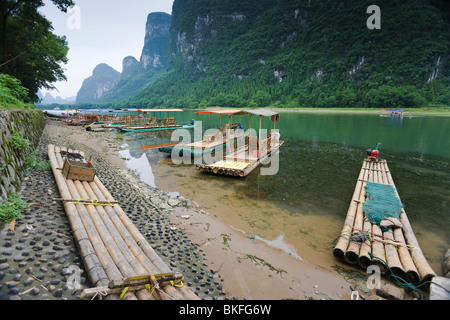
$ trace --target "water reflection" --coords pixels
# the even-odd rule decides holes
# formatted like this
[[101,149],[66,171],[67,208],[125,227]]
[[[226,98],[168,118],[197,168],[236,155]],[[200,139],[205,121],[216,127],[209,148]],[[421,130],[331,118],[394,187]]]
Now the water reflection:
[[[170,135],[160,131],[157,135],[145,133],[124,136],[124,140],[129,146],[129,157],[140,161],[132,163],[130,159],[129,166],[137,168],[143,174],[154,175],[153,183],[166,191],[177,192],[215,214],[228,224],[267,241],[276,241],[282,231],[284,241],[294,246],[298,255],[309,261],[315,260],[324,263],[334,263],[330,251],[334,240],[339,235],[351,198],[366,149],[375,147],[377,142],[381,142],[380,149],[381,157],[387,160],[402,201],[420,244],[432,267],[439,273],[441,260],[450,244],[450,184],[448,164],[450,158],[449,131],[450,117],[434,117],[391,118],[362,114],[328,114],[282,113],[278,126],[285,144],[280,152],[280,169],[275,176],[261,176],[258,168],[244,179],[238,178],[200,174],[190,165],[174,165],[167,154],[162,154],[155,150],[140,150],[141,146],[170,142]],[[244,117],[238,121],[248,129],[248,119]]]

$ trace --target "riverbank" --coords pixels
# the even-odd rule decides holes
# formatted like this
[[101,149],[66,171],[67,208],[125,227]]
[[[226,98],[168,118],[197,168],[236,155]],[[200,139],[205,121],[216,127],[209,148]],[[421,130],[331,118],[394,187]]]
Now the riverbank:
[[[292,299],[349,299],[352,286],[368,299],[378,298],[365,287],[365,276],[337,263],[332,269],[311,264],[255,238],[245,234],[220,220],[188,199],[174,196],[144,183],[126,167],[126,163],[120,154],[122,141],[109,132],[89,132],[81,127],[71,127],[56,121],[48,121],[41,142],[42,155],[46,155],[46,147],[49,143],[85,151],[87,156],[93,155],[93,162],[98,170],[98,176],[159,254],[175,270],[183,272],[186,282],[202,299],[260,299],[269,300]],[[71,265],[82,267],[62,205],[52,200],[58,193],[50,170],[41,173],[35,172],[24,183],[23,189],[26,201],[32,204],[30,212],[17,222],[16,231],[11,233],[5,225],[0,235],[1,242],[0,298],[5,299],[79,299],[80,290],[69,290],[66,284],[69,276],[68,269]],[[178,230],[175,237],[162,237],[174,230]],[[83,285],[89,286],[86,275],[82,274]]]
[[[370,114],[374,114],[387,115],[387,116],[391,113],[388,109],[378,108],[280,108],[266,107],[265,109],[272,110],[278,112],[289,112],[322,113],[349,113]],[[445,116],[450,116],[450,107],[428,107],[426,108],[411,108],[403,109],[405,118],[410,115]],[[209,110],[226,109],[230,109],[228,108],[213,107],[215,108],[197,109],[200,110]]]
[[[388,115],[392,112],[387,109],[373,108],[321,108],[323,109],[315,108],[291,108],[287,109],[283,108],[271,108],[271,110],[282,112],[307,112],[330,113],[364,113],[373,114]],[[404,116],[413,115],[422,115],[445,116],[450,116],[450,107],[445,108],[431,107],[429,108],[412,108],[404,109]]]

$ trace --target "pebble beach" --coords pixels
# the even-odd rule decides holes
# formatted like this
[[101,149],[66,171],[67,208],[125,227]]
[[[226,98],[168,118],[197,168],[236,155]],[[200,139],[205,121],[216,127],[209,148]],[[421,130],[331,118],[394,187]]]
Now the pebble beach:
[[[63,122],[48,118],[39,147],[41,160],[47,160],[47,146],[51,144],[85,152],[86,159],[91,156],[98,177],[164,262],[175,272],[182,272],[185,284],[203,300],[335,300],[348,299],[356,284],[364,285],[364,277],[348,279],[336,268],[317,265],[300,260],[288,252],[256,239],[225,223],[193,201],[144,183],[135,171],[128,168],[121,154],[123,143],[119,135],[112,132],[91,132],[80,126],[69,126]],[[83,267],[62,202],[56,200],[60,197],[52,171],[48,169],[43,171],[31,171],[22,184],[21,196],[30,206],[30,210],[17,220],[14,231],[9,231],[9,224],[0,225],[0,300],[79,300],[82,289],[91,287],[88,275],[83,272]],[[80,288],[73,289],[70,285],[73,267],[81,269]],[[365,290],[366,300],[371,294]]]
[[[30,205],[30,209],[22,218],[17,219],[14,231],[9,230],[10,224],[4,224],[0,233],[0,300],[39,300],[50,299],[79,300],[82,289],[90,287],[88,276],[82,272],[80,281],[81,289],[71,289],[68,285],[70,266],[76,266],[83,270],[83,264],[79,257],[77,247],[72,237],[70,225],[61,202],[53,200],[60,196],[51,170],[40,171],[32,171],[22,185],[22,199]],[[180,206],[186,205],[186,201],[172,198],[160,191],[143,185],[133,177],[108,163],[97,151],[71,139],[70,130],[65,124],[48,120],[39,148],[42,159],[47,159],[47,144],[54,144],[84,151],[86,155],[91,155],[97,171],[97,175],[162,259],[173,270],[182,272],[185,278],[185,283],[202,299],[231,299],[223,289],[223,278],[210,266],[204,252],[191,242],[181,230],[172,224],[167,216],[171,209]]]

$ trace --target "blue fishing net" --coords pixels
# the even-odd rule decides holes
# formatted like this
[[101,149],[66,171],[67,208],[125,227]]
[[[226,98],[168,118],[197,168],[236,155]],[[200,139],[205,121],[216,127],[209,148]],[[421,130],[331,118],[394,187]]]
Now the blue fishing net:
[[385,218],[394,218],[399,219],[403,205],[396,195],[394,187],[388,185],[371,182],[369,182],[365,187],[367,198],[363,205],[364,212],[371,223],[380,226],[381,221]]

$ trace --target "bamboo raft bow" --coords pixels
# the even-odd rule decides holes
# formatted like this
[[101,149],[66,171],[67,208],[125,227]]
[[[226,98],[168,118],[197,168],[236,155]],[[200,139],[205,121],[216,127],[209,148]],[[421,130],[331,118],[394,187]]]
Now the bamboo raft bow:
[[400,198],[385,160],[372,161],[365,159],[363,163],[341,233],[333,250],[333,255],[346,263],[366,269],[371,265],[377,265],[384,275],[388,268],[395,276],[403,279],[415,285],[430,281],[436,274],[429,265],[419,245],[404,209],[401,206],[400,219],[401,227],[387,228],[383,231],[378,225],[370,222],[363,208],[367,196],[365,189],[368,183],[374,183],[392,186],[399,202]]
[[[63,201],[65,210],[69,220],[74,238],[76,242],[88,276],[94,288],[90,289],[94,292],[93,296],[107,300],[158,300],[163,299],[186,300],[200,300],[188,287],[182,285],[182,278],[171,270],[156,253],[95,174],[93,181],[85,181],[66,179],[61,170],[67,153],[85,155],[77,150],[68,150],[52,145],[48,145],[48,155],[60,195],[59,201]],[[140,287],[129,281],[134,281],[138,277],[146,278]],[[89,296],[88,289],[82,296]],[[85,160],[80,157],[79,161]]]
[[167,285],[182,287],[184,279],[181,274],[167,273],[166,274],[150,275],[127,278],[123,280],[116,281],[116,280],[111,281],[106,287],[100,287],[84,289],[81,294],[81,298],[90,298],[94,299],[98,296],[100,297],[111,294],[120,294],[118,298],[122,298],[127,292],[133,292],[144,289],[148,290],[151,293],[155,292],[159,296],[160,300],[168,300],[166,294],[160,290]]

